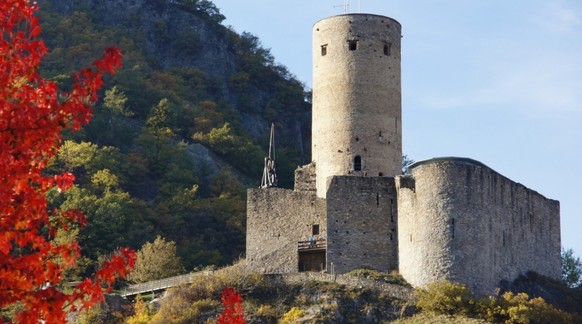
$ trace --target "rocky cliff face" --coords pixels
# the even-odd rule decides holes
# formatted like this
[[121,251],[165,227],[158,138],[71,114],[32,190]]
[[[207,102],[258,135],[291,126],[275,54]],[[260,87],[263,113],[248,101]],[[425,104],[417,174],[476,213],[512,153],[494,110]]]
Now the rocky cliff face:
[[188,9],[177,1],[161,0],[62,0],[48,2],[52,9],[64,14],[70,14],[79,9],[89,9],[95,19],[106,25],[119,26],[139,38],[144,42],[146,50],[154,57],[159,67],[163,69],[175,67],[196,67],[203,71],[224,81],[236,71],[236,57],[229,47],[228,36],[229,32],[227,28],[219,24],[203,13]]
[[[256,44],[248,44],[249,40],[219,23],[224,19],[210,1],[162,0],[55,0],[51,1],[40,1],[42,5],[67,16],[78,10],[89,11],[93,20],[105,25],[118,27],[132,35],[135,41],[143,44],[145,55],[152,66],[161,70],[176,68],[194,67],[202,71],[220,92],[213,100],[225,102],[237,108],[240,121],[247,133],[261,143],[268,135],[270,125],[273,121],[278,127],[278,141],[300,155],[299,159],[302,163],[310,161],[311,114],[310,104],[304,101],[302,85],[282,66],[277,66],[267,50],[260,48],[260,41],[251,37],[250,41],[258,42],[259,49]],[[256,62],[248,58],[247,52],[254,54],[261,51],[266,51],[272,62]],[[292,89],[293,95],[281,94],[281,89]],[[247,72],[250,64],[257,74]],[[244,85],[240,87],[240,80],[244,81]]]

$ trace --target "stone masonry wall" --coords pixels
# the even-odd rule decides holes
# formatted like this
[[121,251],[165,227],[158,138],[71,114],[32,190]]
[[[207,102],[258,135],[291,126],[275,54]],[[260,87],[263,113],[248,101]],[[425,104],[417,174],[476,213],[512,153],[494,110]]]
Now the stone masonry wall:
[[402,142],[401,111],[401,26],[396,20],[382,16],[367,14],[347,14],[330,17],[319,21],[313,25],[313,99],[312,122],[312,160],[316,162],[317,176],[317,196],[324,199],[327,191],[326,180],[331,176],[341,175],[370,176],[395,176],[401,173]]
[[394,178],[382,177],[335,176],[331,178],[327,196],[327,224],[328,234],[327,257],[327,268],[329,272],[343,273],[360,268],[372,268],[382,271],[386,271],[397,268],[397,219],[396,196],[394,185]]
[[492,294],[502,280],[513,280],[520,274],[530,270],[558,280],[561,274],[560,263],[560,235],[559,202],[544,197],[538,193],[510,180],[477,161],[457,158],[442,158],[417,163],[410,168],[411,175],[397,178],[399,217],[399,269],[404,278],[414,286],[421,286],[436,280],[445,279],[466,284],[471,289],[480,294]]
[[314,192],[296,192],[288,189],[276,188],[267,188],[265,189],[248,189],[247,194],[247,226],[246,257],[250,267],[255,271],[267,273],[290,273],[298,271],[298,242],[308,240],[312,225],[318,224],[320,228],[320,238],[326,238],[327,232],[325,208],[325,201],[316,197]]
[[294,190],[297,191],[315,192],[316,190],[315,162],[312,162],[303,166],[299,166],[295,171],[294,175],[295,179],[294,184]]

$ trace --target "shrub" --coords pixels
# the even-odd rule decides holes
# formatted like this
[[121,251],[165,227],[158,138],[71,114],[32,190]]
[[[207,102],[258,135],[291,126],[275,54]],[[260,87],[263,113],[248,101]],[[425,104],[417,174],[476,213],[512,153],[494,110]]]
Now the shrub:
[[491,298],[486,311],[486,319],[494,322],[517,323],[572,323],[576,321],[573,316],[546,303],[544,299],[539,297],[530,299],[526,293],[521,293],[515,294],[511,292],[506,292],[499,298]]
[[389,273],[380,272],[376,270],[363,268],[361,269],[356,269],[349,272],[346,274],[349,276],[364,278],[372,280],[382,281],[387,283],[401,285],[406,286],[410,286],[399,273],[395,270]]
[[298,308],[294,307],[292,307],[288,312],[284,314],[280,321],[280,323],[285,324],[289,323],[294,323],[306,313],[302,310]]
[[252,293],[256,288],[265,285],[264,276],[253,271],[246,265],[246,260],[242,259],[233,265],[228,267],[223,268],[215,272],[214,276],[220,280],[224,286],[232,287],[244,295]]
[[135,302],[134,306],[135,314],[127,319],[126,322],[128,324],[148,324],[150,321],[152,316],[152,312],[149,308],[146,302],[145,303],[139,295]]
[[163,306],[158,313],[155,314],[148,323],[156,324],[157,323],[163,324],[170,323],[174,324],[183,323],[204,323],[209,318],[214,316],[218,312],[219,302],[211,299],[204,299],[191,302],[182,297],[175,297],[169,302],[165,302]]
[[439,314],[450,315],[458,314],[469,315],[475,313],[477,303],[472,293],[464,285],[457,283],[453,283],[446,281],[438,281],[427,285],[426,289],[421,289],[414,291],[417,298],[416,306],[421,310]]
[[471,293],[464,285],[445,281],[439,281],[428,285],[426,289],[416,290],[415,294],[417,298],[416,306],[423,311],[445,315],[464,315],[479,318],[496,323],[517,323],[521,324],[536,323],[576,323],[580,318],[560,310],[549,304],[542,298],[531,298],[525,293],[518,293],[506,292],[500,297],[490,297],[486,299],[475,299]]
[[277,317],[277,311],[274,306],[268,305],[264,305],[264,304],[259,306],[255,313],[258,316],[267,320],[276,319]]
[[181,295],[187,296],[188,299],[192,301],[196,300],[209,299],[219,300],[224,284],[221,280],[212,275],[208,276],[203,274],[194,274],[192,278],[192,282],[188,285],[183,286],[172,289],[172,294]]
[[217,310],[219,303],[216,301],[209,299],[204,299],[193,302],[193,303],[191,307],[194,311],[195,314],[200,314],[205,313],[214,312]]

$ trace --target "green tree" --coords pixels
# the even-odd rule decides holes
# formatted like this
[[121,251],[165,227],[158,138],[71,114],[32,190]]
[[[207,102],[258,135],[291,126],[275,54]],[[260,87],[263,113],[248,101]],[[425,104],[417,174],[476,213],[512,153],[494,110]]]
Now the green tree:
[[116,85],[109,90],[105,91],[105,95],[103,103],[104,108],[110,111],[110,124],[112,121],[113,117],[117,115],[122,116],[129,117],[133,116],[133,112],[128,109],[126,105],[128,99],[124,92],[118,89]]
[[[166,98],[163,98],[157,105],[153,107],[148,116],[146,123],[147,127],[153,130],[157,130],[167,132],[163,130],[163,129],[168,127],[173,117],[172,114],[172,109],[170,101]],[[170,128],[168,131],[170,134],[173,133]]]
[[153,311],[149,308],[147,303],[142,300],[139,295],[135,302],[134,307],[134,315],[126,319],[126,324],[147,324],[151,322],[152,316]]
[[406,175],[408,172],[408,170],[409,166],[416,162],[414,160],[410,158],[409,158],[406,154],[402,156],[402,174]]
[[159,235],[152,243],[148,242],[143,245],[141,249],[137,253],[137,258],[134,269],[128,274],[127,279],[132,282],[139,283],[165,278],[177,275],[183,272],[182,262],[176,251],[176,244],[172,241],[167,241]]
[[580,286],[582,283],[582,263],[580,258],[574,256],[574,253],[572,249],[566,249],[562,248],[561,258],[562,274],[562,280],[568,287],[573,288]]
[[148,212],[143,203],[131,197],[131,195],[120,188],[117,178],[108,168],[97,172],[91,176],[91,182],[84,186],[75,186],[63,194],[61,206],[63,210],[81,210],[88,220],[87,226],[79,230],[79,242],[82,249],[89,258],[94,261],[100,256],[109,254],[121,246],[129,245],[133,247],[139,247],[150,235],[151,229],[147,220]]
[[239,170],[247,174],[254,175],[259,174],[262,166],[262,160],[261,156],[264,156],[264,152],[246,136],[238,135],[227,121],[222,127],[213,128],[208,134],[196,133],[193,137],[193,139],[209,146],[213,151],[222,156],[230,163],[237,166]]

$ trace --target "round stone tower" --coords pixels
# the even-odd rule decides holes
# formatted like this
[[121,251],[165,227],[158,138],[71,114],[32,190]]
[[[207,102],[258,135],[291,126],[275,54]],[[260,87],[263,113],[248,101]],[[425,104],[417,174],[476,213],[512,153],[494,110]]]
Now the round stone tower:
[[396,20],[383,16],[368,14],[346,14],[326,18],[313,25],[313,108],[312,131],[312,160],[316,162],[316,176],[317,196],[325,199],[326,195],[328,177],[336,175],[377,176],[395,176],[401,174],[402,143],[401,126],[401,26]]

